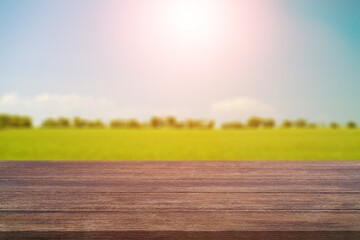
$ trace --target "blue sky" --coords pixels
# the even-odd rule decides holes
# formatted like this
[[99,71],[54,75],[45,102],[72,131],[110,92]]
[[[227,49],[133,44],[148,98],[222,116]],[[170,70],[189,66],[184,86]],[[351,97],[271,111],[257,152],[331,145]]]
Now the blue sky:
[[143,119],[155,115],[175,114],[181,118],[191,117],[214,118],[219,121],[244,119],[252,115],[257,115],[279,119],[304,117],[315,122],[360,120],[360,1],[354,0],[244,0],[237,6],[234,0],[210,1],[217,9],[208,7],[207,1],[199,0],[197,5],[190,3],[184,7],[185,12],[174,11],[179,15],[177,19],[163,17],[158,23],[158,16],[170,16],[166,12],[174,10],[165,7],[170,1],[180,9],[175,0],[124,0],[120,1],[74,0],[0,0],[0,112],[6,112],[33,115],[36,121],[49,116],[70,116],[79,115],[92,118],[101,117],[105,119],[135,117]]

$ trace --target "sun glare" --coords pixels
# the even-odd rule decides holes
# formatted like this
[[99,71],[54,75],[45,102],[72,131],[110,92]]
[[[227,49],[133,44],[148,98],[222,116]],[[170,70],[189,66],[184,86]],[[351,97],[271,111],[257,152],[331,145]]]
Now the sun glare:
[[166,28],[166,32],[172,37],[184,43],[188,42],[189,43],[203,42],[212,38],[219,34],[219,26],[222,26],[223,17],[215,1],[203,0],[174,0],[165,6],[164,12],[165,12],[164,20]]
[[238,67],[239,63],[248,64],[257,61],[270,52],[273,36],[268,33],[274,32],[274,27],[272,14],[273,10],[266,1],[228,0],[140,0],[138,1],[117,1],[117,7],[111,5],[106,12],[106,39],[110,54],[116,59],[120,59],[125,55],[129,56],[126,61],[135,65],[142,64],[144,73],[149,71],[148,75],[165,76],[180,72],[187,76],[181,78],[188,78],[207,73],[211,77],[217,74],[211,73],[210,69],[223,73]]

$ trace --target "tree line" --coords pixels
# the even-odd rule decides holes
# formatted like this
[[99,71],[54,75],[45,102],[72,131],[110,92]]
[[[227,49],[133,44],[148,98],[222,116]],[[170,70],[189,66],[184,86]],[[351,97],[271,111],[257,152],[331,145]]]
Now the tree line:
[[[300,118],[300,119],[293,120],[285,119],[278,125],[274,119],[270,118],[251,117],[245,122],[235,121],[222,123],[221,129],[241,129],[248,128],[252,129],[263,128],[274,128],[278,126],[284,128],[288,129],[293,128],[310,128],[327,127],[335,129],[342,127],[342,125],[336,122],[332,122],[328,124],[322,125],[321,126],[313,122],[309,122],[305,119]],[[357,128],[357,124],[353,121],[350,121],[345,124],[345,127],[352,129]]]
[[108,127],[116,129],[131,129],[148,128],[159,129],[164,128],[185,129],[183,128],[192,129],[213,129],[215,126],[215,122],[211,120],[193,119],[189,119],[182,121],[178,121],[174,116],[170,116],[163,118],[155,116],[148,120],[149,121],[142,122],[134,118],[130,119],[114,119],[110,121],[108,125],[99,119],[94,120],[90,120],[78,117],[71,119],[63,117],[55,118],[50,118],[46,119],[42,122],[41,126],[45,128],[71,128],[69,127],[78,128],[103,128]]
[[13,128],[29,128],[33,127],[33,123],[31,117],[22,115],[16,115],[6,114],[2,113],[1,115],[0,113],[0,129]]
[[[142,122],[134,118],[128,119],[113,119],[107,124],[100,119],[93,120],[79,117],[70,118],[66,117],[48,118],[42,121],[41,126],[43,128],[101,128],[124,129],[138,129],[143,128],[160,129],[164,128],[177,129],[205,129],[210,130],[215,128],[216,124],[214,120],[194,119],[179,120],[173,116],[161,117],[155,116],[147,120]],[[305,119],[298,119],[294,120],[286,119],[278,124],[273,118],[251,117],[244,122],[238,121],[225,122],[219,127],[224,130],[249,129],[257,129],[261,128],[270,129],[278,127],[287,129],[294,128],[309,128],[328,127],[334,129],[345,127],[352,129],[358,128],[355,121],[349,121],[344,125],[334,122],[324,125],[319,125],[313,122],[309,122]],[[0,114],[0,129],[13,128],[33,128],[33,123],[32,118],[28,116],[22,115]]]
[[83,118],[79,117],[75,117],[72,119],[64,117],[59,117],[57,118],[48,118],[46,119],[42,122],[41,127],[46,128],[102,128],[106,127],[102,120],[98,119],[94,120],[90,120]]

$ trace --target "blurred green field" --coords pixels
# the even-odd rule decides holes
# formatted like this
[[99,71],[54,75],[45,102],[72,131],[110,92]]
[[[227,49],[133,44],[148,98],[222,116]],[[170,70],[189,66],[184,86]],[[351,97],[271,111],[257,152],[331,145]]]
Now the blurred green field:
[[0,131],[0,160],[360,160],[360,130],[340,129],[336,130],[328,129],[293,129],[287,130],[283,129],[265,130],[230,130],[226,131],[218,130],[211,131],[201,130],[113,130],[107,129],[59,130],[32,129],[34,130],[6,130]]

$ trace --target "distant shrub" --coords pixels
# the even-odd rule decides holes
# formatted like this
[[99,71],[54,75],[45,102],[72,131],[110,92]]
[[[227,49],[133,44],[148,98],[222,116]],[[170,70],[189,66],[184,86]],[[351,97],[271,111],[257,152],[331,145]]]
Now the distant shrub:
[[68,118],[64,117],[59,117],[57,120],[59,126],[63,128],[69,128],[71,126],[71,122]]
[[315,123],[309,123],[308,126],[308,128],[313,129],[319,128],[317,127],[319,126]]
[[114,119],[110,121],[110,128],[126,128],[127,126],[126,120],[118,119]]
[[206,127],[208,129],[214,129],[215,128],[215,124],[216,124],[214,120],[211,120],[207,122]]
[[72,126],[75,128],[83,128],[87,126],[87,120],[79,117],[74,117],[72,122]]
[[93,120],[89,120],[78,117],[73,118],[72,122],[70,119],[64,117],[60,117],[58,118],[48,118],[43,121],[41,125],[44,128],[71,128],[69,127],[78,128],[104,128],[105,124],[99,119]]
[[251,128],[258,128],[262,126],[263,124],[263,119],[259,117],[257,117],[253,116],[255,117],[250,117],[247,122],[247,126]]
[[143,127],[143,126],[138,120],[134,119],[127,119],[129,120],[121,119],[113,119],[115,120],[111,120],[109,125],[111,129],[112,128],[118,128],[131,129],[135,129]]
[[294,126],[300,128],[305,128],[307,125],[307,121],[304,119],[299,119],[295,121],[294,122]]
[[11,127],[10,126],[11,120],[11,116],[7,114],[0,114],[0,129],[5,128]]
[[4,114],[0,114],[0,129],[11,128],[31,128],[33,125],[32,120],[29,116],[17,115],[13,115],[2,113]]
[[196,128],[197,122],[196,124],[196,120],[190,119],[188,119],[184,121],[184,124],[185,128],[192,129]]
[[177,119],[173,116],[167,116],[165,119],[165,123],[166,127],[171,128],[175,128],[177,124]]
[[338,129],[339,128],[339,124],[335,122],[331,122],[329,126],[330,126],[330,128],[334,129]]
[[103,120],[98,119],[96,120],[86,120],[86,122],[85,127],[92,128],[104,128],[105,126],[105,124],[101,121]]
[[43,121],[41,125],[44,128],[69,128],[71,126],[71,122],[68,118],[62,117],[58,117],[60,118],[48,118]]
[[289,128],[293,127],[293,122],[290,120],[283,120],[282,124],[280,125],[284,128]]
[[242,129],[246,126],[243,123],[236,121],[232,122],[226,122],[222,124],[221,128],[224,129]]
[[43,128],[54,128],[59,127],[57,120],[56,120],[52,118],[48,118],[44,120],[43,121],[41,125]]
[[160,128],[165,126],[166,125],[164,120],[162,118],[154,116],[154,117],[151,118],[149,122],[151,127],[154,128]]
[[184,128],[193,129],[213,129],[215,126],[215,121],[211,120],[210,121],[206,120],[198,119],[188,119],[183,122],[184,126]]
[[276,124],[275,120],[273,119],[264,119],[263,122],[264,127],[267,128],[274,128]]
[[176,125],[175,126],[176,129],[181,129],[185,128],[185,122],[181,121],[177,121]]
[[213,129],[215,126],[215,122],[211,120],[209,121],[202,120],[190,119],[183,121],[178,121],[175,117],[169,116],[164,118],[156,117],[152,117],[148,122],[142,123],[135,119],[124,120],[122,119],[115,119],[110,121],[110,128],[125,128],[129,129],[144,128],[161,129],[159,128],[182,129],[186,129],[184,128],[193,129]]
[[128,128],[134,128],[132,129],[136,128],[140,128],[141,127],[141,123],[139,122],[137,122],[139,121],[135,119],[131,119],[127,121],[127,124]]
[[350,121],[347,123],[347,127],[350,129],[354,129],[358,126],[357,125],[354,121]]

